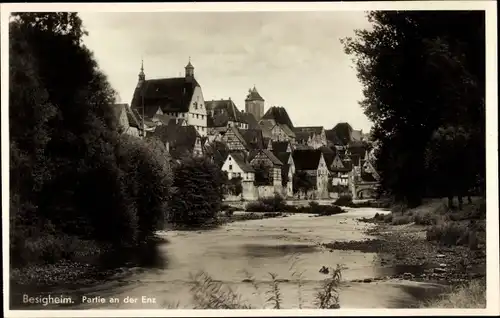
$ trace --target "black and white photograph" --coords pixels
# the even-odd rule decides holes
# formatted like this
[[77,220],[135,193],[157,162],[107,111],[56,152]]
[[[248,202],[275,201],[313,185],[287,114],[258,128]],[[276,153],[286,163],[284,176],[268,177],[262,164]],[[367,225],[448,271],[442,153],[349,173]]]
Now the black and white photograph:
[[210,315],[350,315],[401,314],[390,309],[405,309],[414,314],[499,313],[499,290],[496,2],[490,1],[365,2],[283,3],[256,3],[2,4],[2,213],[5,317],[73,317],[80,309],[91,315],[128,315],[149,316],[204,315],[204,310],[235,310]]

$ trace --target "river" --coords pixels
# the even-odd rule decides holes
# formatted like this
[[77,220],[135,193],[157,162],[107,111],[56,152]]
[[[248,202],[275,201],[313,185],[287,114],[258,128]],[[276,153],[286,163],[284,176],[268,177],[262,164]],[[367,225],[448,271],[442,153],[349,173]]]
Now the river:
[[[292,215],[287,217],[237,222],[227,224],[215,230],[199,231],[169,231],[157,233],[167,240],[158,246],[158,256],[149,268],[143,268],[132,274],[98,286],[70,291],[61,291],[74,297],[103,298],[115,297],[120,303],[78,304],[71,309],[159,309],[177,304],[178,308],[192,308],[192,299],[190,291],[190,275],[202,271],[233,289],[253,308],[270,308],[265,302],[265,293],[259,295],[251,283],[244,281],[250,274],[264,291],[271,281],[269,273],[275,273],[281,280],[282,308],[298,308],[298,279],[292,277],[290,267],[294,263],[294,268],[302,272],[301,280],[302,308],[314,308],[313,301],[316,289],[327,276],[319,272],[320,267],[341,264],[345,267],[342,273],[343,282],[339,290],[341,308],[399,308],[412,306],[420,301],[423,296],[442,290],[437,285],[390,279],[368,283],[352,282],[354,280],[392,275],[392,268],[377,266],[375,253],[326,249],[319,244],[342,240],[361,240],[371,238],[363,232],[372,224],[357,222],[360,217],[372,217],[376,212],[385,213],[373,208],[348,209],[347,213],[331,216],[319,217],[303,214]],[[124,302],[127,298],[137,299],[136,303]]]

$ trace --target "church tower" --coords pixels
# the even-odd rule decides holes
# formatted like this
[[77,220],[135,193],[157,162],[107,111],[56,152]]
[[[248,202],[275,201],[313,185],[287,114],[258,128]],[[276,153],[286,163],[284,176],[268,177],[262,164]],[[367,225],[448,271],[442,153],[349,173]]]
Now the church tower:
[[264,114],[264,100],[258,92],[255,86],[255,84],[253,88],[254,89],[249,89],[248,94],[245,100],[245,112],[253,114],[257,121],[261,119]]
[[194,67],[191,63],[190,57],[188,63],[185,67],[185,77],[188,78],[194,78]]
[[144,69],[143,60],[141,60],[141,66],[140,71],[138,75],[138,82],[137,87],[140,87],[145,80],[145,76]]

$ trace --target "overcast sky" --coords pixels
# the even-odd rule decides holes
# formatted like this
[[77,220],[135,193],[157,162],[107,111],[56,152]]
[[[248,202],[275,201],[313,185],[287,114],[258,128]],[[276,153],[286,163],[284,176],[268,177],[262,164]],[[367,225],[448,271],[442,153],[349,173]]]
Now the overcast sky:
[[94,52],[99,64],[120,96],[122,102],[130,103],[143,57],[146,78],[176,77],[183,73],[190,56],[195,69],[195,75],[202,88],[205,100],[232,98],[240,110],[244,110],[244,100],[249,88],[255,86],[265,100],[265,111],[271,106],[285,106],[295,126],[323,126],[328,130],[339,122],[348,122],[355,128],[368,132],[371,125],[358,104],[362,97],[361,86],[357,79],[351,58],[345,54],[339,39],[354,35],[354,29],[369,28],[364,12],[332,12],[232,12],[182,13],[178,12],[156,13],[80,13],[85,27],[90,32],[84,43]]

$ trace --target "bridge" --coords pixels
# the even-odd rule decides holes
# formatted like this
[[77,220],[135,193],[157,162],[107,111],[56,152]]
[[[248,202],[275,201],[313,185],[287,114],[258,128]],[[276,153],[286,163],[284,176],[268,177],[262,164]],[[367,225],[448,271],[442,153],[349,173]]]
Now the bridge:
[[[349,179],[349,186],[351,194],[353,199],[361,199],[373,197],[375,195],[375,191],[379,183],[380,177],[378,173],[374,168],[374,166],[367,155],[364,164],[364,168],[356,167],[351,171]],[[373,178],[371,181],[361,179],[361,171],[363,170],[370,173]]]

